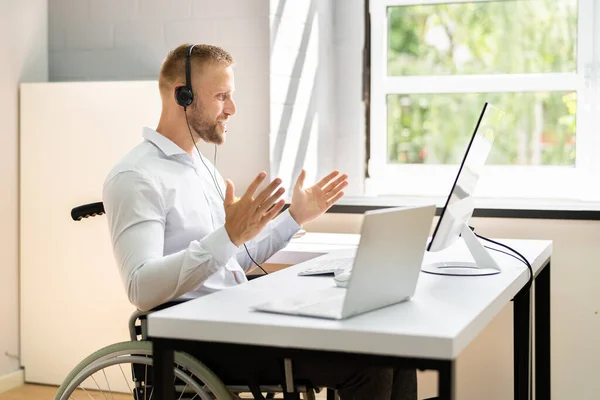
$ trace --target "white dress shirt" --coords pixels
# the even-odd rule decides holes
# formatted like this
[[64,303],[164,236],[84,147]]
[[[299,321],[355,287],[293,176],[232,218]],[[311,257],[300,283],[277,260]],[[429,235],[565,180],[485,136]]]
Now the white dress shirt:
[[[196,152],[191,156],[170,140],[153,129],[145,127],[143,131],[144,141],[129,152],[111,171],[106,179],[103,190],[103,200],[115,256],[130,302],[141,310],[148,310],[183,295],[199,296],[230,287],[247,281],[244,271],[254,266],[243,245],[238,247],[232,243],[224,227],[225,217],[223,202],[218,193],[211,175],[214,171],[222,193],[226,194],[224,180],[207,159],[202,157],[210,171],[205,166]],[[267,225],[263,231],[246,245],[255,262],[261,263],[286,245],[301,228],[290,215],[288,211],[284,211]]]

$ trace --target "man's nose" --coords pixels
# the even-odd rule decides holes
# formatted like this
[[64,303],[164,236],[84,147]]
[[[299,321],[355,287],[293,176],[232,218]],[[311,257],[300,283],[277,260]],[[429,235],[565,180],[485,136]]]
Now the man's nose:
[[224,112],[229,115],[232,116],[236,113],[236,105],[232,98],[226,104],[226,106]]

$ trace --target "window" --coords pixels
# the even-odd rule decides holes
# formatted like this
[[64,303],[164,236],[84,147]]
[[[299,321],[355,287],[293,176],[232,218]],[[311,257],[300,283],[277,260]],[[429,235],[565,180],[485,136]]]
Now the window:
[[370,158],[367,194],[444,196],[448,193],[484,102],[488,102],[506,112],[476,194],[485,197],[600,199],[600,182],[590,186],[589,178],[600,169],[600,145],[597,126],[600,122],[600,68],[594,62],[600,55],[600,28],[600,4],[593,0],[453,0],[370,0],[371,38]]

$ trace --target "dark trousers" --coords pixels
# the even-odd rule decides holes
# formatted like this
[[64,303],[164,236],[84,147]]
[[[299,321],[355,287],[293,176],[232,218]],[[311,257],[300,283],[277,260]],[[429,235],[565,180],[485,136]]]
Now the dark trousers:
[[[337,390],[341,400],[417,400],[417,375],[415,369],[397,369],[380,367],[364,366],[351,361],[333,360],[316,356],[297,358],[291,357],[294,382],[298,384],[305,384],[317,387],[329,387]],[[210,348],[200,348],[190,353],[209,368],[226,384],[233,385],[237,384],[252,385],[283,384],[285,380],[283,359],[264,351],[254,351],[244,348],[239,352],[231,349],[230,345],[211,343]]]

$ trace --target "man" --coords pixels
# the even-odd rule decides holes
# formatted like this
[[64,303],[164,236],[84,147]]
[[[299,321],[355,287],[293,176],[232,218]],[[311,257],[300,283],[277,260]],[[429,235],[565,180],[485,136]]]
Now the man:
[[[283,212],[281,180],[277,178],[258,191],[267,174],[260,172],[237,201],[233,182],[223,180],[211,163],[201,155],[195,144],[200,140],[217,145],[224,144],[229,118],[235,114],[233,60],[229,53],[218,47],[206,45],[183,45],[168,54],[162,65],[159,77],[162,112],[156,130],[146,127],[143,132],[144,141],[127,154],[108,175],[102,192],[115,256],[131,303],[141,310],[147,310],[184,295],[199,296],[247,282],[245,271],[263,262],[287,244],[302,225],[320,216],[343,196],[343,190],[347,185],[347,175],[334,171],[311,187],[304,188],[305,171],[301,173],[294,186],[290,207]],[[416,371],[366,370],[347,365],[325,366],[323,362],[306,361],[295,365],[295,371],[315,384],[337,387],[342,399],[416,399]],[[226,381],[252,375],[253,379],[277,379],[279,369],[274,360],[257,356],[222,357],[210,361],[199,354],[200,359]]]

